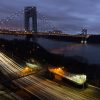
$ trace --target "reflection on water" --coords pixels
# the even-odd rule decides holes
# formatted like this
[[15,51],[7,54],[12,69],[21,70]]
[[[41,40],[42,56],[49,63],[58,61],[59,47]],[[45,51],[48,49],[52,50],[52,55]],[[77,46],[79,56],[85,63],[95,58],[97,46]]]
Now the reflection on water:
[[0,34],[0,38],[7,39],[7,40],[20,39],[20,40],[25,39],[26,36],[16,35],[9,35],[5,34],[7,35]]
[[39,38],[38,41],[40,45],[41,45],[49,51],[56,54],[62,54],[66,56],[81,56],[87,59],[89,63],[96,64],[100,64],[100,45],[98,44],[99,45],[95,44],[94,45],[92,44],[86,44],[76,43],[68,42],[56,41],[47,39]]
[[[49,50],[53,53],[59,54],[63,54],[67,56],[74,55],[75,55],[76,52],[75,51],[77,51],[81,48],[82,44],[68,44],[64,46],[65,47],[56,48]],[[73,51],[74,50],[74,53]],[[66,53],[66,51],[67,51],[67,52]],[[73,54],[72,55],[72,53],[73,53]]]

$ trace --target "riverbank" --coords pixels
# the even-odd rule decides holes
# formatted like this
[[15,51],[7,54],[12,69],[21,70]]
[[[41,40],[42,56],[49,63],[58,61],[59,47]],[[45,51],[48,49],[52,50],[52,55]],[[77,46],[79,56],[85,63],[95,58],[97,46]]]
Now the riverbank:
[[87,43],[95,43],[93,44],[97,43],[95,44],[100,44],[100,35],[89,35],[89,37],[88,38],[84,36],[80,35],[61,35],[63,34],[59,35],[50,35],[46,34],[48,35],[41,35],[37,36],[40,37],[54,40],[61,41],[65,41],[69,42],[67,41],[72,42],[81,43],[81,41],[87,41]]
[[63,55],[53,54],[49,52],[38,44],[23,40],[10,40],[12,41],[5,40],[1,39],[3,40],[0,40],[0,49],[10,57],[12,58],[19,63],[21,63],[23,65],[27,62],[34,58],[37,61],[43,64],[55,66],[64,66],[66,70],[72,73],[83,73],[87,75],[88,79],[88,83],[89,83],[96,86],[100,87],[100,77],[99,79],[100,75],[99,73],[100,69],[100,65],[94,65],[88,64],[88,63],[84,58],[80,57],[74,57],[76,56],[70,57],[66,57]]

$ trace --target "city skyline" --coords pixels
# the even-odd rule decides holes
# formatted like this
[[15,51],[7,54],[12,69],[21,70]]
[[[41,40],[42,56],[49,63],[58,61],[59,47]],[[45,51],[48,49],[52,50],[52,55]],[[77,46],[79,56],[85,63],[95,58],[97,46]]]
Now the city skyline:
[[43,1],[36,0],[32,1],[34,0],[26,1],[28,0],[9,0],[9,3],[8,0],[1,0],[0,5],[0,19],[4,18],[16,12],[17,11],[24,9],[24,7],[29,6],[36,6],[38,11],[45,16],[47,16],[48,19],[52,21],[52,22],[57,28],[58,29],[63,31],[67,33],[79,33],[82,27],[83,27],[87,28],[89,33],[99,34],[100,32],[100,23],[99,19],[100,15],[100,1],[98,0],[92,1],[94,0],[79,0],[75,1],[71,0],[54,0],[56,1],[50,0],[41,0]]

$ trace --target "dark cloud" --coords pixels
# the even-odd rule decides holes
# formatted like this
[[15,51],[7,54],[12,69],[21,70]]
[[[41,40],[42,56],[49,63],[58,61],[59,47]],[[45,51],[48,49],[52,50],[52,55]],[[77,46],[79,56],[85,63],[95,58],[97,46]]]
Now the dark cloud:
[[[51,21],[51,23],[49,23],[55,25],[56,27],[67,33],[76,33],[80,31],[81,27],[87,27],[89,31],[89,33],[100,33],[100,15],[100,1],[98,0],[0,0],[0,18],[3,17],[5,17],[11,15],[11,14],[20,10],[23,10],[25,6],[36,6],[38,11],[41,16],[45,16],[46,19]],[[18,26],[18,20],[16,23],[16,26]]]

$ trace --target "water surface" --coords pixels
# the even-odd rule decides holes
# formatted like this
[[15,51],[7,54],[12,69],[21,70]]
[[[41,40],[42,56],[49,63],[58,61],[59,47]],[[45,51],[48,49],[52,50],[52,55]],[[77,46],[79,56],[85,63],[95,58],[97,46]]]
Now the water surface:
[[87,61],[91,64],[100,64],[100,44],[87,44],[89,43],[85,44],[70,42],[66,42],[51,40],[50,39],[38,38],[38,43],[46,49],[51,52],[57,54],[63,54],[65,56],[80,56],[86,59],[87,59]]

